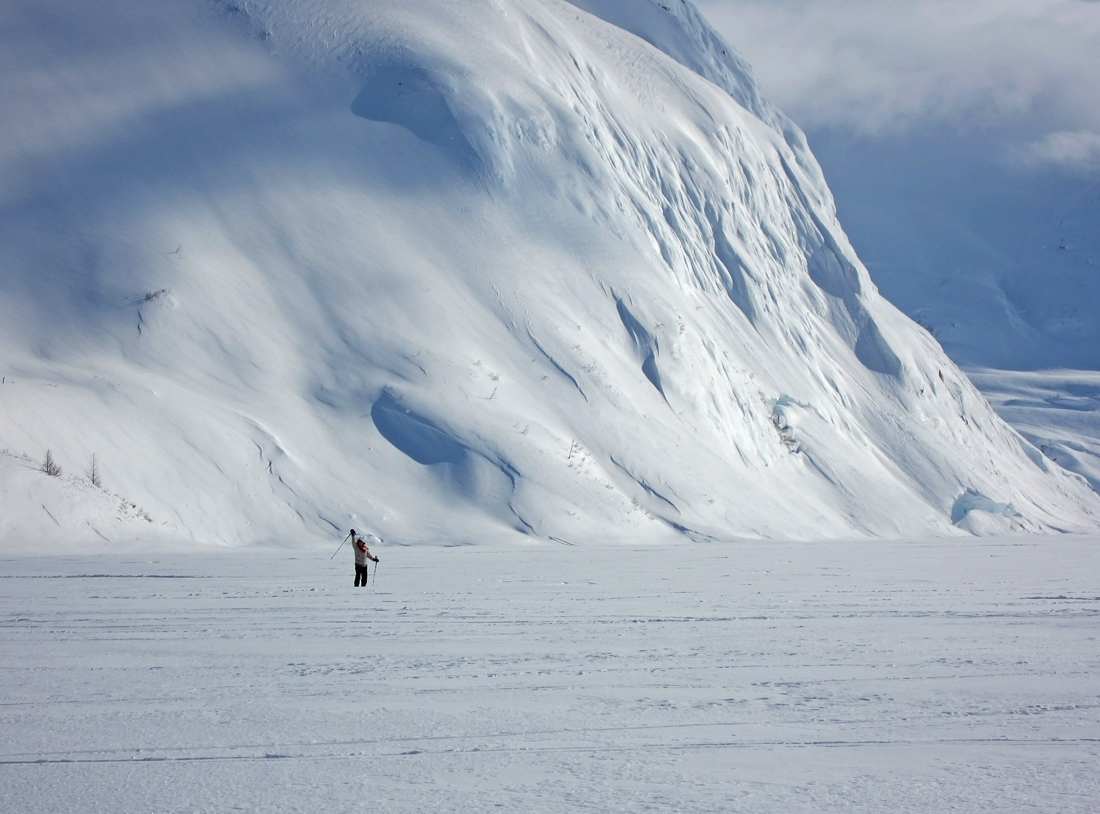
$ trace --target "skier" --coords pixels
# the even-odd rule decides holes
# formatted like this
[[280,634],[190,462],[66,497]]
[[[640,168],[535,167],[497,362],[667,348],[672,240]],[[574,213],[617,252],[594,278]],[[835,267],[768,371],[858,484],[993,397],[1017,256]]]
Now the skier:
[[357,534],[354,528],[349,532],[353,540],[353,548],[355,560],[355,576],[354,587],[367,587],[369,572],[369,560],[379,564],[379,558],[372,555],[366,541],[370,541],[373,544],[380,544],[382,540],[370,532],[366,536],[366,540]]

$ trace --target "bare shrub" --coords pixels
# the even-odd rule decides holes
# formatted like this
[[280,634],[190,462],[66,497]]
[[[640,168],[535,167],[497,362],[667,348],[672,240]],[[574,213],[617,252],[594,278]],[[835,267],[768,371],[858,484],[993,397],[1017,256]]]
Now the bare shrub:
[[53,458],[51,450],[47,449],[41,468],[43,472],[50,476],[59,477],[62,473],[62,469]]
[[98,466],[97,457],[94,452],[91,457],[90,464],[87,475],[92,485],[98,488],[102,488],[102,482]]

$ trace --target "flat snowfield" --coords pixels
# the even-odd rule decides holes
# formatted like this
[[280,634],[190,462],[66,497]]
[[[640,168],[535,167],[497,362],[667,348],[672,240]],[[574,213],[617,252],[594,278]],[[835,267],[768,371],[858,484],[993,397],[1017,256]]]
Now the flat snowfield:
[[904,542],[748,543],[660,547],[383,547],[381,570],[368,590],[352,588],[351,552],[306,554],[256,550],[233,553],[0,559],[0,811],[15,812],[516,812],[1097,812],[1100,806],[1100,538],[1062,537]]

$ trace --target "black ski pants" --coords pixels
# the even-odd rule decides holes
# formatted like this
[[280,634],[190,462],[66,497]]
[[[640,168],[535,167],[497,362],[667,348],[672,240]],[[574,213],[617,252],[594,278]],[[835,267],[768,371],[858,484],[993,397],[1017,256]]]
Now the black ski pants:
[[366,587],[368,583],[369,571],[369,565],[363,565],[355,564],[355,578],[354,587]]

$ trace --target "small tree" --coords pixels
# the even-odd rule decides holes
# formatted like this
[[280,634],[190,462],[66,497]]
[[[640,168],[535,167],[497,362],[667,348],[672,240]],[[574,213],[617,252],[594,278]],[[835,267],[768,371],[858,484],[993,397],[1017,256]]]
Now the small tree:
[[94,452],[92,455],[88,472],[88,478],[92,485],[98,488],[103,488],[97,461],[97,457]]
[[42,471],[48,475],[58,477],[62,474],[62,468],[54,461],[51,450],[47,449],[42,466]]

